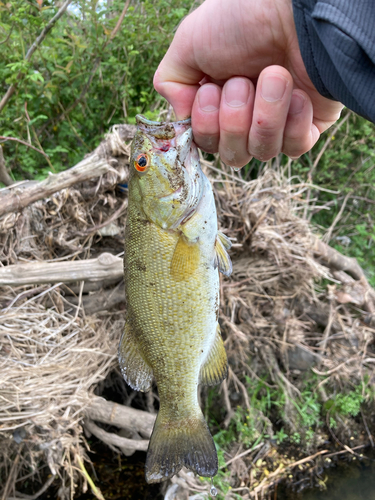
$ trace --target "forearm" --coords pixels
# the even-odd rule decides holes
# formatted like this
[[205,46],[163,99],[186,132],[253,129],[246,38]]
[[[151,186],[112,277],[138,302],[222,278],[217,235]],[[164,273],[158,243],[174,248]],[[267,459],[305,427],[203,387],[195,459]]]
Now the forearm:
[[294,17],[301,51],[305,66],[311,80],[321,95],[341,102],[357,113],[375,122],[375,101],[373,97],[375,86],[375,0],[327,0],[323,1],[311,0],[293,0]]

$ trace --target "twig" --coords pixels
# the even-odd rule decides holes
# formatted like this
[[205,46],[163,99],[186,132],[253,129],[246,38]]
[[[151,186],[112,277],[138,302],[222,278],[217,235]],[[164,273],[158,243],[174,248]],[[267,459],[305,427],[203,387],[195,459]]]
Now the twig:
[[9,39],[13,30],[15,23],[13,23],[6,38],[2,41],[1,40],[0,45],[7,43],[7,42]]
[[16,495],[21,498],[17,498],[8,497],[7,500],[37,500],[52,484],[56,478],[56,475],[52,475],[40,489],[33,495],[29,495],[19,492],[16,491]]
[[221,465],[220,469],[227,467],[230,464],[238,459],[243,457],[260,448],[265,444],[262,442],[255,446],[256,447],[251,448],[232,458],[222,466]]
[[[310,456],[283,467],[280,465],[277,470],[265,477],[262,482],[251,491],[251,496],[257,497],[257,493],[261,491],[265,486],[268,481],[275,478],[280,475],[283,474],[289,469],[289,470],[305,463],[313,460],[319,456],[326,454],[330,450],[322,450]],[[269,486],[270,486],[274,483],[272,482]]]
[[[359,458],[363,458],[351,448],[347,445],[343,444],[337,437],[333,431],[333,430],[329,423],[330,416],[330,412],[328,411],[326,415],[326,423],[330,433],[336,443],[343,448],[348,452],[358,457]],[[368,459],[373,461],[375,461],[372,459]]]
[[351,193],[351,190],[345,197],[340,209],[334,220],[332,224],[325,235],[324,235],[323,239],[328,245],[331,239],[333,230],[337,224],[341,217],[345,208],[347,202],[350,197]]
[[[41,152],[45,157],[49,166],[54,173],[55,169],[48,156],[43,150],[43,148],[40,142],[37,134],[33,125],[31,125],[31,129],[33,133],[34,137],[34,139],[39,147]],[[30,118],[27,108],[27,102],[25,102],[24,105],[26,118],[27,120],[27,128],[29,128]]]
[[13,180],[7,172],[4,158],[3,153],[3,149],[1,145],[0,146],[0,182],[1,182],[7,186],[11,186],[14,182]]
[[117,22],[115,27],[111,33],[109,37],[109,39],[106,43],[104,47],[106,47],[109,42],[113,40],[120,28],[127,11],[130,3],[130,0],[127,0],[125,3],[123,10]]
[[228,384],[226,378],[221,385],[221,389],[223,390],[225,406],[226,406],[227,414],[223,424],[224,428],[228,428],[230,422],[234,413],[234,412],[231,406],[229,397]]
[[[114,307],[125,302],[125,292],[124,283],[120,283],[115,289],[106,290],[91,294],[82,297],[81,306],[86,315],[92,315],[102,311],[108,311]],[[78,297],[64,297],[69,303],[78,307],[79,301]],[[46,307],[50,307],[49,301],[47,302]]]
[[345,271],[356,280],[360,280],[360,279],[365,277],[364,273],[362,269],[355,258],[350,258],[343,255],[339,252],[328,245],[318,238],[315,238],[312,248],[313,252],[319,257],[321,258],[326,266],[333,269]]
[[6,500],[8,492],[11,486],[14,474],[16,470],[21,454],[23,448],[22,444],[13,463],[7,479],[1,500]]
[[120,216],[124,211],[126,208],[128,204],[128,200],[129,199],[125,198],[122,204],[119,208],[110,218],[106,220],[102,223],[90,228],[85,231],[76,234],[79,234],[79,236],[85,236],[97,231],[108,225],[115,220],[120,217]]
[[[340,451],[328,454],[325,458],[329,458],[333,456],[336,456],[342,454],[350,452],[346,449]],[[352,451],[365,448],[369,445],[363,444],[365,445],[359,445],[355,447],[351,448],[351,452]],[[364,457],[362,458],[366,458],[368,457]]]
[[[65,118],[82,100],[88,91],[91,85],[92,81],[99,66],[101,62],[101,57],[97,57],[93,65],[91,72],[87,81],[80,94],[76,100],[61,114],[54,119],[49,120],[45,123],[41,129],[40,133],[43,133],[46,128],[47,128],[52,121],[55,125]],[[103,45],[101,49],[102,54],[104,50],[113,39],[116,35],[119,30],[127,11],[131,0],[127,0],[124,6],[123,10],[115,27],[106,41]]]
[[86,410],[86,414],[90,419],[110,425],[122,428],[127,429],[133,432],[135,431],[145,437],[150,439],[156,416],[144,411],[135,409],[127,406],[121,405],[97,396],[93,395],[91,404]]
[[366,419],[363,411],[362,408],[360,409],[363,422],[367,433],[371,444],[372,448],[374,448],[374,441],[371,433],[368,427]]
[[[331,132],[324,144],[322,148],[314,161],[313,165],[308,173],[308,178],[311,183],[313,174],[321,158],[332,140],[332,138],[338,131],[347,120],[348,120],[352,113],[350,110],[345,117],[341,120]],[[304,211],[303,218],[306,219],[308,210],[310,203],[311,189],[309,189],[307,193],[306,199],[306,203]]]
[[45,157],[48,158],[48,155],[41,150],[22,140],[17,138],[5,136],[0,136],[0,140],[6,141],[9,140],[18,142],[36,151],[41,154]]
[[334,368],[326,372],[322,372],[313,367],[311,368],[313,372],[320,376],[328,376],[335,372],[350,362],[356,361],[359,358],[354,357],[352,358],[350,358],[341,363]]
[[[29,49],[25,57],[25,61],[30,61],[33,54],[43,41],[46,36],[51,29],[58,20],[63,14],[72,0],[66,0],[54,17],[48,23],[37,38],[33,43]],[[8,89],[6,93],[3,97],[0,103],[0,112],[1,112],[15,91],[18,83],[13,83]],[[17,77],[17,81],[21,79],[23,75],[20,72]]]
[[[321,342],[321,346],[320,346],[322,357],[324,356],[329,336],[330,336],[331,329],[334,319],[335,314],[333,306],[331,302],[330,306],[330,310],[328,322],[326,327],[324,331],[323,338]],[[321,363],[324,362],[322,358]]]

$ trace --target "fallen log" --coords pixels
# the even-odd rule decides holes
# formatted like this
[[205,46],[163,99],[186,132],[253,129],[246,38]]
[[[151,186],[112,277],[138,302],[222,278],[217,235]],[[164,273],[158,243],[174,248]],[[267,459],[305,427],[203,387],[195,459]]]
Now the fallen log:
[[[0,217],[11,212],[17,212],[34,202],[50,196],[56,192],[92,178],[98,177],[110,171],[117,173],[114,167],[116,162],[115,158],[125,154],[125,145],[124,141],[130,139],[134,136],[135,126],[119,125],[112,128],[112,133],[107,136],[95,150],[92,154],[85,158],[75,166],[65,171],[55,174],[50,174],[47,178],[40,182],[30,181],[24,181],[0,190]],[[123,179],[119,178],[119,182]]]
[[79,297],[75,296],[71,296],[66,298],[70,304],[76,306],[80,305],[84,310],[87,315],[94,314],[98,312],[111,310],[114,307],[125,302],[125,290],[124,283],[120,284],[116,288],[102,291],[88,295],[82,296],[81,303]]
[[[84,423],[85,430],[92,434],[105,443],[112,449],[116,451],[121,450],[125,455],[130,456],[136,451],[147,451],[156,416],[144,411],[138,410],[118,404],[97,396],[93,396],[93,400],[91,404],[85,411],[86,417]],[[108,432],[94,423],[94,421],[121,428],[125,430],[127,435],[133,438],[124,437],[113,432]],[[141,439],[141,436],[147,439]]]
[[147,451],[149,442],[148,440],[141,440],[125,438],[114,433],[105,431],[105,430],[99,427],[93,422],[89,418],[85,422],[85,429],[102,441],[115,451],[121,450],[125,455],[129,456],[136,451]]
[[85,412],[89,419],[93,420],[125,429],[138,433],[144,437],[150,439],[156,416],[156,415],[112,402],[98,396],[93,396],[92,402]]
[[0,286],[5,286],[38,285],[48,283],[71,282],[89,280],[87,281],[108,280],[122,277],[123,273],[123,260],[109,253],[102,253],[98,258],[79,261],[55,262],[34,262],[23,264],[16,264],[0,268]]

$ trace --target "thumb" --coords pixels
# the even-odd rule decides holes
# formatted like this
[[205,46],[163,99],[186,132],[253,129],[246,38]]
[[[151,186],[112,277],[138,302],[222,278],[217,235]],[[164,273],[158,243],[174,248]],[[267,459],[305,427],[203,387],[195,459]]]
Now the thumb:
[[173,107],[178,120],[190,117],[195,96],[199,88],[199,82],[203,79],[205,75],[198,67],[193,57],[192,38],[191,31],[186,28],[186,21],[190,21],[189,16],[180,26],[171,45],[155,73],[153,83],[156,91],[164,97]]

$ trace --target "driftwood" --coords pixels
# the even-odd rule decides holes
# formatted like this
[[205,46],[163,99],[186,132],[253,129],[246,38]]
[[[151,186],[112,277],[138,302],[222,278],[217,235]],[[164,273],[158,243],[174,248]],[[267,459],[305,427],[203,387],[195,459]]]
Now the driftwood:
[[121,304],[125,302],[125,290],[124,283],[113,289],[106,290],[95,293],[88,295],[82,296],[81,302],[78,296],[67,297],[68,302],[76,306],[80,305],[84,310],[87,315],[91,315],[103,311],[107,311],[111,309],[117,305]]
[[122,259],[109,253],[103,253],[98,258],[79,261],[57,262],[45,263],[47,262],[35,262],[24,264],[17,264],[4,267],[0,269],[0,286],[8,285],[12,286],[29,285],[38,285],[47,283],[72,282],[86,280],[92,281],[113,279],[122,277],[123,273],[123,263]]
[[112,449],[115,451],[121,450],[125,455],[129,456],[136,451],[147,451],[149,442],[148,440],[140,440],[125,438],[111,432],[108,432],[103,429],[99,427],[93,422],[89,419],[86,419],[85,424],[85,430],[94,435],[99,439],[105,443]]
[[[121,450],[127,457],[137,451],[147,451],[150,438],[155,420],[155,415],[129,407],[123,406],[100,397],[94,396],[91,405],[86,411],[87,418],[85,418],[84,424],[86,432],[93,434],[99,439],[116,451]],[[112,432],[108,432],[102,428],[95,424],[93,420],[113,426],[119,427],[126,431],[127,437],[121,436]],[[141,440],[141,436],[148,438]]]
[[[334,277],[344,285],[343,290],[336,291],[336,299],[341,303],[352,303],[363,308],[373,316],[375,312],[375,292],[368,282],[363,270],[355,258],[351,258],[343,255],[335,249],[316,237],[313,247],[313,252],[326,266],[330,268]],[[368,322],[372,324],[374,319],[370,316]]]
[[101,397],[93,396],[92,402],[86,411],[86,415],[92,420],[108,424],[135,432],[148,439],[150,439],[156,416],[150,413],[125,406],[109,401]]
[[34,202],[50,196],[56,192],[92,178],[100,176],[110,171],[118,173],[113,167],[113,163],[116,157],[126,153],[126,147],[124,141],[131,138],[134,134],[135,127],[125,125],[119,126],[113,128],[113,132],[98,146],[95,151],[75,166],[67,170],[57,174],[50,174],[48,178],[40,182],[31,181],[21,182],[0,190],[0,217],[8,213],[19,211]]
[[356,280],[360,280],[360,279],[365,277],[364,273],[362,269],[355,258],[346,257],[339,252],[328,245],[321,240],[316,238],[312,249],[317,256],[323,261],[326,266],[334,270],[345,271]]
[[107,160],[94,154],[85,159],[73,168],[58,174],[50,174],[48,178],[42,181],[37,183],[33,181],[18,183],[0,191],[0,216],[4,215],[11,212],[16,212],[36,201],[47,197],[60,190],[71,186],[75,184],[104,174],[113,168]]

